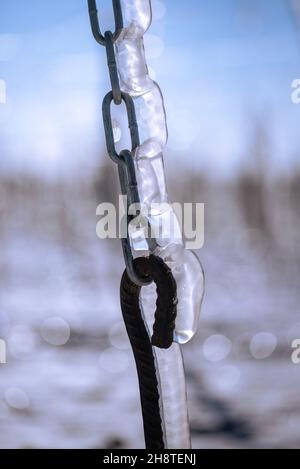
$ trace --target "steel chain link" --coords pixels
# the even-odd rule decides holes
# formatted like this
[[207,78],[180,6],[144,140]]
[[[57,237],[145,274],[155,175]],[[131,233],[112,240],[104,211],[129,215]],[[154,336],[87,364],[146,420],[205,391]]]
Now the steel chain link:
[[[102,110],[106,141],[107,149],[109,156],[118,166],[119,177],[122,194],[127,197],[128,206],[126,208],[127,214],[130,205],[140,203],[133,156],[135,150],[140,144],[139,134],[134,103],[132,97],[128,94],[121,91],[120,86],[114,44],[120,35],[123,27],[122,8],[121,10],[120,0],[112,0],[114,12],[115,22],[115,32],[107,31],[103,35],[100,30],[96,0],[88,0],[90,20],[93,34],[97,42],[106,48],[107,60],[112,90],[105,97],[103,101]],[[111,104],[113,100],[116,105],[120,105],[124,101],[126,108],[131,139],[131,151],[127,150],[123,150],[120,154],[116,151],[114,139],[113,128],[111,113]],[[127,215],[126,237],[122,239],[122,247],[127,271],[130,278],[137,286],[145,286],[151,284],[152,280],[141,276],[135,269],[133,256],[130,244],[128,228],[133,218]]]

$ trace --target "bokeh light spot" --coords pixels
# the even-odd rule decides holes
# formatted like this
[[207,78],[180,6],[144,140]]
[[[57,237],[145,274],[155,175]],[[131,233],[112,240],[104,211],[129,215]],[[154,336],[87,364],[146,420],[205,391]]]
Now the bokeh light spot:
[[234,391],[239,383],[241,375],[240,370],[234,366],[229,365],[227,366],[223,366],[218,368],[217,372],[213,373],[210,379],[215,389],[216,389],[222,394],[226,393],[230,393]]
[[69,341],[70,337],[70,327],[68,323],[63,319],[59,317],[52,317],[54,318],[49,318],[44,321],[41,327],[41,334],[44,340],[48,343],[55,346],[60,346],[64,345]]
[[218,362],[223,360],[230,354],[232,347],[232,342],[226,337],[222,335],[212,335],[204,342],[203,347],[203,353],[205,358],[209,361],[214,362]]
[[112,346],[119,350],[125,351],[129,349],[130,349],[130,345],[128,337],[126,331],[124,323],[120,322],[119,322],[113,326],[112,327],[109,332],[109,339]]
[[26,393],[21,389],[17,387],[11,387],[6,390],[4,394],[5,399],[8,405],[12,408],[19,410],[23,410],[28,409],[30,404],[29,399]]
[[165,4],[162,1],[158,0],[152,0],[152,20],[155,21],[159,21],[165,17],[167,9]]
[[255,359],[261,360],[270,357],[275,350],[277,346],[277,339],[275,335],[271,333],[266,332],[262,332],[255,335],[252,339],[250,343],[250,351],[252,355]]

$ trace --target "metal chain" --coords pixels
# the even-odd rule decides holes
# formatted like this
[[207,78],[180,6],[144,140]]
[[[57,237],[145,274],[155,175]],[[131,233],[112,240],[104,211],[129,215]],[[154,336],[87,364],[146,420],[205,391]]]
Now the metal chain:
[[[194,306],[201,303],[194,300],[194,286],[186,273],[189,261],[184,260],[183,242],[172,233],[162,242],[158,228],[169,229],[164,225],[170,220],[176,225],[177,218],[173,210],[152,213],[144,218],[152,234],[135,244],[134,236],[130,238],[129,228],[133,218],[128,215],[128,209],[133,203],[141,209],[141,202],[148,208],[147,204],[156,199],[163,203],[167,197],[163,160],[163,150],[167,141],[167,126],[163,98],[159,87],[149,76],[144,50],[143,37],[151,23],[151,0],[121,0],[112,0],[116,31],[101,33],[95,0],[88,0],[90,18],[93,34],[98,43],[105,46],[112,90],[105,96],[102,108],[107,149],[109,156],[118,166],[121,191],[127,198],[126,237],[121,239],[126,266],[121,285],[121,306],[126,326],[135,356],[139,379],[146,442],[147,448],[190,448],[190,441],[183,364],[179,345],[174,343],[175,318],[177,335],[178,311],[194,320]],[[111,111],[112,100],[117,105],[125,103],[132,147],[118,153],[115,145]],[[147,309],[143,311],[140,296],[141,287],[153,283],[157,285],[157,299],[152,339],[149,334],[153,324],[152,315],[148,326]],[[147,249],[148,244],[149,257],[133,258],[133,252]],[[122,10],[129,24],[124,27]],[[153,237],[150,221],[156,231]],[[176,278],[174,273],[176,268],[180,275]],[[180,294],[177,308],[177,290]],[[138,128],[135,105],[138,111]]]
[[[97,10],[96,5],[96,0],[88,0],[90,20],[93,34],[97,42],[106,47],[107,60],[112,90],[105,97],[103,101],[102,110],[107,150],[110,157],[118,166],[119,176],[122,194],[127,197],[127,214],[130,205],[140,203],[134,163],[133,158],[133,153],[140,144],[139,134],[134,104],[132,97],[128,94],[121,91],[120,86],[115,53],[114,44],[121,32],[123,27],[123,21],[120,0],[112,0],[115,20],[115,34],[107,30],[103,36],[100,30]],[[126,108],[131,139],[131,150],[123,150],[119,155],[115,147],[113,128],[111,113],[111,104],[113,100],[116,105],[120,105],[124,101]],[[122,246],[127,272],[131,280],[138,286],[146,286],[152,283],[151,279],[141,276],[136,270],[134,266],[134,261],[130,244],[128,228],[133,217],[127,216],[126,233],[126,237],[122,239]]]

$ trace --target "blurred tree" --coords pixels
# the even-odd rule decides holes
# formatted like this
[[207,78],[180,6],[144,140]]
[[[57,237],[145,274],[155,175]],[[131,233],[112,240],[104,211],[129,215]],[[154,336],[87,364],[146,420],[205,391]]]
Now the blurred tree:
[[238,188],[238,199],[243,217],[245,222],[248,227],[260,230],[263,235],[270,240],[272,239],[272,227],[270,221],[270,211],[271,205],[268,197],[267,180],[267,176],[270,165],[270,152],[268,136],[265,124],[265,120],[260,120],[256,122],[249,150],[249,154],[246,160],[247,162],[238,180],[237,186]]

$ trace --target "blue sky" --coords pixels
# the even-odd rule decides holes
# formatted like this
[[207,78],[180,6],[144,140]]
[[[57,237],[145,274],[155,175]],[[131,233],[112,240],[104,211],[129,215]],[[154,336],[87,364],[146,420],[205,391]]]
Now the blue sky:
[[[168,115],[170,137],[166,157],[182,160],[182,153],[187,155],[183,162],[206,170],[216,166],[222,175],[232,174],[249,156],[249,143],[256,122],[261,121],[269,134],[273,166],[281,170],[289,167],[297,158],[300,108],[291,102],[291,82],[300,76],[300,37],[287,0],[161,0],[153,3],[154,22],[145,39],[148,61],[164,93]],[[21,1],[0,0],[0,78],[6,82],[6,105],[0,104],[0,143],[5,149],[2,168],[31,167],[40,171],[79,169],[83,162],[92,168],[104,144],[100,110],[102,98],[109,87],[104,49],[97,45],[91,35],[87,12],[86,0]],[[97,0],[103,16],[101,23],[108,27],[111,2]],[[165,7],[165,15],[160,15],[163,3]]]

